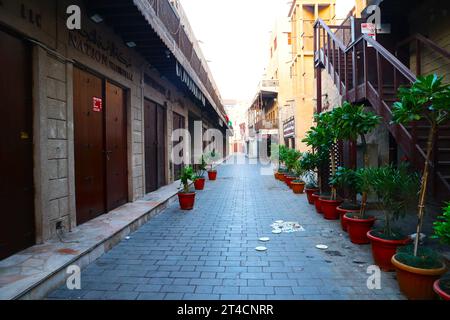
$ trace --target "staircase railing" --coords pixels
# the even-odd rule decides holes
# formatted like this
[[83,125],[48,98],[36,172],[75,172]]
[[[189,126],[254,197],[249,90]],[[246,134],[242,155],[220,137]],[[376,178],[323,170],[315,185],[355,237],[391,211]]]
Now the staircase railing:
[[439,46],[438,44],[422,35],[422,34],[417,33],[413,35],[400,42],[396,45],[395,56],[398,56],[399,50],[400,48],[410,44],[411,42],[415,43],[416,54],[415,58],[416,70],[416,75],[419,76],[422,74],[421,64],[423,51],[422,50],[425,46],[430,49],[447,59],[450,60],[450,52],[447,50]]
[[[401,86],[407,86],[416,81],[416,75],[393,54],[372,38],[366,35],[362,35],[346,47],[331,29],[339,29],[340,26],[327,26],[323,20],[318,19],[314,25],[314,32],[315,64],[316,68],[323,68],[328,71],[341,96],[346,100],[354,103],[368,100],[376,111],[383,119],[392,135],[416,168],[422,169],[426,158],[425,152],[418,143],[414,123],[410,132],[405,126],[391,124],[392,115],[391,107],[396,98],[397,89]],[[431,185],[435,185],[434,178],[438,178],[439,182],[450,192],[450,186],[446,180],[438,171],[438,162],[436,156],[434,161],[430,164],[433,178]],[[436,145],[433,154],[437,153]]]

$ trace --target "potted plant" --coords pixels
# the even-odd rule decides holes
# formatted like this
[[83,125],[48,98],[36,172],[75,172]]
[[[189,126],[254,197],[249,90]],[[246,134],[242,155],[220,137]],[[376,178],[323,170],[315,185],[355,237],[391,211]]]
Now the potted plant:
[[[426,152],[419,195],[418,218],[416,229],[416,234],[420,236],[425,210],[426,196],[428,180],[430,171],[430,161],[438,127],[450,119],[450,85],[443,83],[443,77],[435,75],[420,77],[409,87],[400,88],[398,94],[400,101],[395,103],[392,110],[393,123],[407,124],[413,121],[424,119],[430,123],[430,129],[428,134]],[[429,249],[419,247],[419,236],[416,236],[412,249],[408,246],[399,249],[396,255],[392,256],[392,262],[396,268],[399,286],[409,299],[432,299],[434,295],[432,287],[435,280],[445,272],[445,265]]]
[[285,175],[287,171],[285,167],[286,156],[288,148],[284,145],[280,145],[278,151],[279,166],[278,171],[278,178],[279,180],[284,182],[285,180]]
[[316,171],[319,165],[320,161],[319,157],[317,153],[315,154],[311,152],[306,152],[302,154],[302,155],[299,161],[300,166],[305,173],[305,175],[307,182],[305,186],[305,191],[307,195],[307,199],[309,204],[314,205],[314,200],[312,196],[315,193],[319,191],[318,185],[315,177]]
[[294,173],[294,168],[297,162],[301,155],[301,153],[293,149],[287,149],[285,154],[285,158],[284,162],[286,167],[287,173],[286,175],[285,173],[285,182],[287,186],[291,188],[291,182],[297,178]]
[[305,183],[303,179],[302,178],[305,172],[302,167],[299,160],[298,159],[295,163],[293,170],[295,174],[296,178],[291,183],[291,187],[294,193],[297,194],[302,194],[304,191]]
[[204,176],[207,169],[207,164],[203,156],[201,158],[201,162],[198,166],[198,169],[194,178],[194,185],[196,190],[203,190],[205,185],[205,180]]
[[[450,245],[450,201],[444,209],[443,215],[438,217],[436,222],[434,222],[434,235],[431,237],[435,238],[440,239],[441,243],[446,245]],[[450,300],[450,274],[447,275],[438,280],[435,281],[433,287],[435,292],[444,300]]]
[[[366,244],[371,243],[367,236],[367,232],[371,229],[376,219],[372,216],[367,216],[365,208],[367,207],[361,204],[361,209],[357,212],[347,212],[343,217],[344,223],[347,227],[347,231],[350,239],[352,243],[359,244]],[[355,171],[356,185],[356,189],[358,193],[362,194],[362,201],[367,201],[367,197],[371,189],[370,173],[371,168],[361,168]]]
[[[314,115],[316,126],[311,128],[306,134],[306,136],[302,141],[308,146],[312,147],[314,151],[323,162],[319,164],[325,163],[331,153],[331,166],[334,167],[334,152],[330,152],[330,150],[334,140],[335,134],[334,130],[331,124],[331,111]],[[317,212],[322,214],[321,199],[329,198],[333,199],[333,190],[330,195],[322,190],[322,179],[320,170],[318,170],[318,178],[319,192],[313,193],[312,196]]]
[[215,163],[220,157],[219,153],[214,150],[216,149],[213,149],[213,150],[205,155],[206,161],[210,168],[207,172],[208,172],[208,179],[211,181],[213,181],[217,179],[217,170],[214,169],[214,165]]
[[356,174],[355,170],[350,169],[342,167],[338,167],[334,176],[330,180],[330,184],[340,189],[347,189],[350,193],[350,199],[345,199],[341,205],[336,208],[336,211],[339,217],[343,231],[347,232],[347,227],[346,220],[343,219],[343,216],[348,213],[358,213],[360,210],[360,205],[354,200],[356,196],[356,189],[357,183]]
[[382,228],[368,231],[367,236],[371,242],[372,246],[372,252],[375,263],[384,271],[393,271],[395,269],[391,262],[391,258],[395,254],[398,247],[405,245],[410,241],[409,237],[404,235],[401,231],[397,230],[392,226],[394,222],[405,215],[411,205],[417,198],[419,182],[419,178],[417,174],[409,174],[407,165],[403,164],[396,168],[391,165],[371,169],[369,172],[372,188],[378,199],[378,209],[384,213],[384,223]]
[[192,210],[194,205],[195,199],[195,192],[191,192],[189,186],[190,181],[194,181],[194,171],[192,167],[190,166],[184,166],[181,172],[181,183],[182,189],[178,194],[179,201],[180,207],[183,210]]

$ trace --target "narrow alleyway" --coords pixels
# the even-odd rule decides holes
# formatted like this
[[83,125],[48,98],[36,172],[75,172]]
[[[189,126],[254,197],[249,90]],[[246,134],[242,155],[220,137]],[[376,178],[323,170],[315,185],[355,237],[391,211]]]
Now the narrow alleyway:
[[[373,263],[369,246],[359,246],[352,244],[341,230],[338,221],[326,221],[307,204],[306,195],[295,195],[283,184],[270,176],[262,176],[258,165],[233,165],[221,165],[218,171],[218,180],[214,182],[207,181],[205,190],[197,192],[195,210],[188,212],[179,211],[178,203],[173,203],[168,209],[153,219],[81,272],[82,290],[69,291],[64,286],[50,294],[48,299],[281,299],[402,299],[393,273],[381,273],[381,290],[368,290],[366,283],[368,276],[367,267]],[[276,220],[295,221],[301,224],[305,231],[289,233],[272,234],[270,225]],[[316,244],[326,244],[329,248],[323,251],[316,248]],[[254,248],[263,245],[269,249],[265,252],[258,252]],[[264,235],[271,238],[266,244],[257,240]]]

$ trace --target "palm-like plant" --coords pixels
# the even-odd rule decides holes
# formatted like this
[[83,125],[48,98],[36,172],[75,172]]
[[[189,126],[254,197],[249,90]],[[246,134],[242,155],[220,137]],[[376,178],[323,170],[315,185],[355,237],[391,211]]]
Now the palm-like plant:
[[353,199],[356,193],[357,189],[357,178],[355,170],[343,167],[338,167],[336,171],[334,176],[330,178],[330,185],[334,186],[335,188],[346,189],[350,191],[351,195],[351,199]]
[[[307,178],[308,182],[307,186],[308,188],[312,188],[317,187],[316,179],[315,178],[315,174],[318,169],[323,162],[324,162],[323,158],[320,157],[320,154],[316,153],[308,152],[304,152],[306,153],[303,153],[299,161],[298,160],[299,165],[304,172],[304,174]],[[319,187],[320,189],[320,184]]]
[[437,217],[437,221],[434,222],[434,233],[432,237],[438,239],[440,239],[441,243],[444,244],[450,245],[450,202],[448,202],[444,208],[444,212],[441,216]]
[[195,179],[203,178],[207,169],[207,164],[205,160],[203,154],[201,158],[201,162],[202,163],[198,164],[197,169],[195,176]]
[[[398,94],[400,101],[395,103],[392,110],[393,118],[393,123],[406,124],[423,119],[427,120],[430,125],[427,141],[425,161],[423,171],[419,196],[418,212],[417,235],[420,235],[425,209],[427,185],[430,168],[430,162],[433,148],[433,144],[436,137],[436,133],[439,126],[450,119],[450,85],[443,83],[443,77],[435,75],[428,75],[430,76],[418,77],[415,83],[410,88],[400,88]],[[419,243],[419,237],[417,236],[414,245],[414,256],[417,256]]]

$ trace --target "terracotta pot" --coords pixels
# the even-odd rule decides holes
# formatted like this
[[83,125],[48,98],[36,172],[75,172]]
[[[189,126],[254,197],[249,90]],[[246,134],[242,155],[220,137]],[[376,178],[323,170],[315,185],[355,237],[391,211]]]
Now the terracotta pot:
[[398,240],[389,240],[378,237],[373,234],[373,230],[370,230],[367,234],[367,236],[371,242],[372,246],[372,252],[373,258],[376,264],[384,271],[395,271],[395,267],[391,263],[392,256],[394,256],[399,246],[403,246],[409,243],[412,240],[409,238]]
[[279,180],[283,182],[285,181],[285,178],[286,174],[284,173],[280,173],[279,176]]
[[320,195],[316,193],[315,193],[311,195],[313,196],[312,197],[314,202],[315,208],[317,213],[321,214],[322,213],[321,206]]
[[450,301],[450,294],[442,290],[440,284],[441,284],[441,280],[436,280],[433,285],[433,288],[434,290],[439,296],[442,300]]
[[324,199],[320,198],[321,204],[321,208],[324,215],[324,218],[328,220],[335,220],[339,219],[339,215],[336,209],[343,201],[342,200],[338,200]]
[[306,188],[305,191],[307,195],[307,199],[309,204],[314,205],[314,200],[312,196],[315,193],[319,191],[319,189],[315,188],[310,189]]
[[280,174],[278,171],[274,173],[274,176],[276,180],[277,180],[281,179],[279,178]]
[[364,219],[360,219],[350,218],[347,214],[342,217],[346,221],[348,234],[352,243],[359,244],[369,244],[370,242],[367,236],[368,231],[371,229],[376,219],[373,217],[369,217]]
[[391,261],[396,270],[397,279],[401,292],[410,300],[431,300],[436,299],[437,296],[433,289],[434,282],[440,278],[446,271],[446,267],[443,263],[441,268],[429,269],[424,269],[412,267],[402,263],[396,259],[396,255],[394,255]]
[[178,193],[179,202],[181,210],[192,210],[195,202],[195,193],[185,193],[182,192]]
[[287,175],[286,177],[285,175],[285,182],[288,187],[291,188],[291,185],[292,181],[293,181],[297,178],[292,176]]
[[295,181],[291,182],[291,187],[294,193],[297,194],[302,194],[304,191],[305,183],[303,182],[293,182]]
[[336,209],[336,210],[338,213],[340,218],[341,226],[343,231],[347,232],[347,223],[345,219],[343,219],[343,216],[347,213],[357,213],[361,210],[355,210],[345,209],[340,206],[339,205]]
[[195,189],[198,190],[203,190],[205,185],[205,178],[197,178],[194,182]]
[[217,171],[208,171],[208,176],[209,180],[213,181],[216,180],[217,176]]

